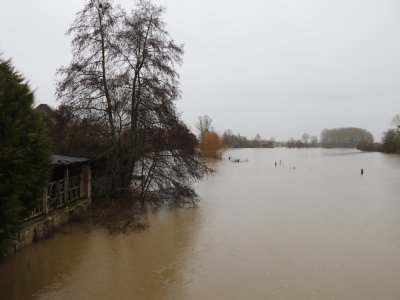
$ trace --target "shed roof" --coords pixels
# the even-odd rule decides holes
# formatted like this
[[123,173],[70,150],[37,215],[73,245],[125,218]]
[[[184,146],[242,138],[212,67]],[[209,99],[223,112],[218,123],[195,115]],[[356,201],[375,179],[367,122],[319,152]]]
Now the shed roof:
[[80,157],[76,157],[60,155],[52,155],[52,164],[55,165],[67,165],[71,164],[82,163],[90,160],[87,158]]

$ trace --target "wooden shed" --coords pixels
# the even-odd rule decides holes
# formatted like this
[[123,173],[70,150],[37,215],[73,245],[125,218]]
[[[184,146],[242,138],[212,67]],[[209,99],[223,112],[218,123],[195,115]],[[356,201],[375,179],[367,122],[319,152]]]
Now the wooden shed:
[[91,173],[90,162],[88,158],[59,155],[52,155],[52,174],[44,193],[41,203],[32,213],[31,217],[35,217],[41,215],[46,214],[59,208],[65,207],[78,200],[91,200]]

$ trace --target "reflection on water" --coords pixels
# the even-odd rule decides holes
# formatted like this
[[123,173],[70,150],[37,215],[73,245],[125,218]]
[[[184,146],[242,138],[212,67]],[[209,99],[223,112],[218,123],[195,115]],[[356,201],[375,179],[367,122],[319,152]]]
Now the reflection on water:
[[[101,230],[90,230],[83,226],[71,226],[68,234],[61,234],[52,239],[25,249],[7,260],[0,268],[0,288],[4,299],[36,298],[41,299],[69,298],[74,299],[323,299],[400,299],[400,156],[357,152],[353,150],[291,149],[243,149],[226,152],[223,160],[209,161],[217,172],[206,177],[197,187],[201,200],[198,209],[165,210],[147,216],[151,225],[150,229],[141,233],[112,236]],[[244,163],[230,163],[228,157],[250,160]],[[359,174],[362,167],[365,175]]]
[[[185,282],[186,278],[182,277],[181,265],[185,262],[187,249],[196,231],[193,227],[196,222],[196,210],[166,210],[149,216],[149,222],[153,225],[150,229],[141,233],[137,233],[126,235],[110,235],[101,229],[93,230],[86,226],[68,226],[69,234],[59,234],[54,238],[26,249],[9,258],[0,269],[0,287],[5,299],[37,298],[42,299],[57,299],[61,298],[80,299],[132,299],[133,294],[138,299],[162,299],[165,295],[172,294],[176,288]],[[13,289],[8,288],[13,285]]]

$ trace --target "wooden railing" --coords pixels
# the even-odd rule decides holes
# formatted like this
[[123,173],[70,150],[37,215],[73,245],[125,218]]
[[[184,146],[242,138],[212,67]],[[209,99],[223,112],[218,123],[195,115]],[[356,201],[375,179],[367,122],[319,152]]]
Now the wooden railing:
[[79,176],[75,176],[73,177],[69,177],[68,192],[68,201],[71,202],[81,197],[81,177]]
[[29,217],[27,219],[33,218],[35,217],[43,214],[43,205],[40,201],[40,203],[38,203],[37,207],[36,207],[32,210],[31,211]]
[[30,219],[36,217],[67,205],[71,202],[75,201],[83,196],[83,187],[82,176],[78,175],[76,176],[68,177],[68,188],[66,192],[65,187],[65,181],[64,179],[48,183],[47,190],[42,201],[39,202],[36,208],[32,210],[30,216],[26,219]]

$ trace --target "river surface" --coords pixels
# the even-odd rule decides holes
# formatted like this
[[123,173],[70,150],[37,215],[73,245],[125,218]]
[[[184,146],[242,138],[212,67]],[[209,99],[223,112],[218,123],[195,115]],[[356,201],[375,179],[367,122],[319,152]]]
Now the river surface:
[[[223,159],[209,162],[217,172],[207,176],[196,186],[201,200],[197,209],[164,209],[145,217],[152,227],[141,233],[111,235],[101,229],[92,229],[85,225],[68,226],[65,231],[48,240],[29,247],[8,258],[0,267],[0,299],[271,299],[400,299],[400,156],[341,149],[272,149],[244,149],[226,151]],[[228,156],[249,161],[238,163],[228,162]],[[359,174],[363,167],[364,175]]]

